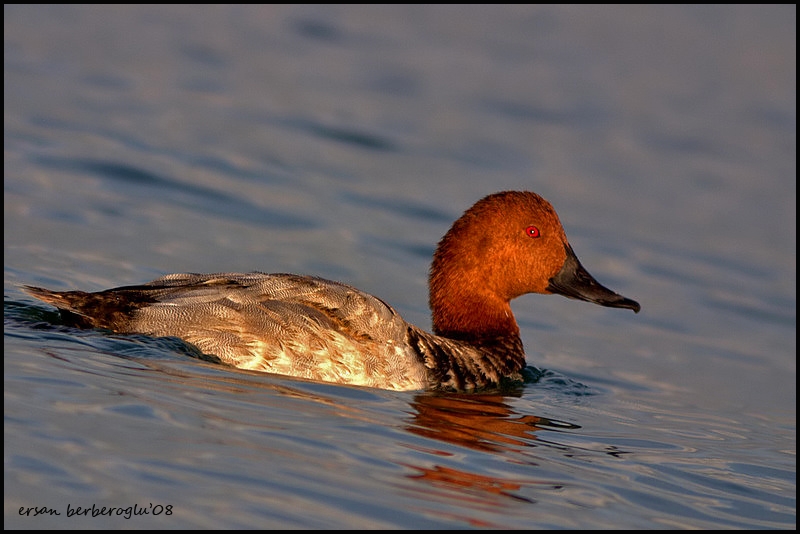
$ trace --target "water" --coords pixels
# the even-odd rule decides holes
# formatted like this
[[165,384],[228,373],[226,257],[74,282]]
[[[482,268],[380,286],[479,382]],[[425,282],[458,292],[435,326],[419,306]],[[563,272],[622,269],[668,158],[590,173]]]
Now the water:
[[[375,6],[155,7],[5,6],[4,81],[4,436],[5,528],[795,528],[796,516],[796,12],[795,6]],[[479,197],[502,189],[532,189],[554,203],[580,260],[600,282],[643,304],[639,315],[554,297],[525,296],[513,303],[531,365],[542,372],[537,380],[503,396],[402,393],[307,382],[215,366],[177,340],[76,331],[60,325],[56,312],[20,292],[20,284],[91,290],[147,281],[168,271],[296,271],[344,281],[383,298],[414,323],[428,328],[426,275],[433,248],[453,220]]]

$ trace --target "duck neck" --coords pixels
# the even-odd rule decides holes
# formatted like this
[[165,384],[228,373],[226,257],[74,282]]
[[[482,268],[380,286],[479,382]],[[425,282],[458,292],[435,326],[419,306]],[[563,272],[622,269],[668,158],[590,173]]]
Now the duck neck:
[[495,339],[519,338],[519,329],[508,301],[504,301],[492,295],[466,295],[448,298],[440,294],[435,298],[431,297],[432,320],[434,333],[441,336],[483,344]]
[[[492,384],[498,384],[502,378],[518,372],[525,366],[525,356],[518,326],[512,312],[509,300],[503,296],[503,292],[492,286],[490,273],[485,270],[486,266],[474,260],[467,262],[443,262],[443,251],[449,249],[441,247],[434,258],[430,280],[430,297],[429,302],[432,312],[433,331],[439,339],[427,343],[427,336],[420,336],[419,351],[427,368],[435,370],[435,382],[446,388],[461,390],[477,389]],[[450,268],[454,264],[459,268]]]

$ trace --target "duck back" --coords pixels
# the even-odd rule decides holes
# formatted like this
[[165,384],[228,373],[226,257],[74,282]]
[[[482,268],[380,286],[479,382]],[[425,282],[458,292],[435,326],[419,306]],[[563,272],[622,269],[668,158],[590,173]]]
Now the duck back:
[[205,353],[214,355],[224,362],[240,368],[290,375],[315,380],[339,382],[398,390],[421,389],[429,386],[426,369],[418,354],[409,344],[396,342],[408,338],[408,325],[395,310],[380,299],[342,283],[309,276],[253,272],[201,274],[187,273],[171,274],[142,285],[126,286],[95,293],[77,291],[57,292],[28,286],[29,293],[60,309],[66,323],[83,328],[106,328],[116,332],[178,337],[195,345]]

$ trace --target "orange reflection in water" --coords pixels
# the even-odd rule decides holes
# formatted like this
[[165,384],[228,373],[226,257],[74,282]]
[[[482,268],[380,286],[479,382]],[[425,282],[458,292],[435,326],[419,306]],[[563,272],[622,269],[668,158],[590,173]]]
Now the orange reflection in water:
[[[576,425],[533,415],[523,415],[516,412],[505,402],[506,397],[498,395],[422,394],[412,404],[415,412],[407,429],[412,433],[457,446],[501,455],[505,461],[520,462],[532,467],[537,464],[530,453],[520,457],[517,453],[526,453],[538,443],[536,433],[542,430],[568,430],[580,428]],[[476,513],[471,517],[459,516],[473,527],[497,528],[479,515],[478,510],[494,510],[512,502],[533,504],[537,501],[522,494],[532,486],[542,489],[558,490],[561,486],[549,481],[523,476],[519,478],[503,478],[480,472],[438,464],[415,465],[404,463],[413,473],[408,475],[409,480],[424,483],[423,487],[415,484],[415,492],[425,492],[434,500],[446,500],[469,504]],[[431,447],[423,449],[425,453],[443,457],[452,455],[452,449]],[[447,513],[445,508],[433,505],[431,512],[439,515]]]
[[531,415],[521,415],[514,412],[501,395],[419,395],[412,405],[416,412],[412,424],[408,428],[412,433],[479,450],[496,451],[507,449],[515,450],[532,445],[531,441],[536,439],[535,431],[546,429],[576,429],[580,426]]

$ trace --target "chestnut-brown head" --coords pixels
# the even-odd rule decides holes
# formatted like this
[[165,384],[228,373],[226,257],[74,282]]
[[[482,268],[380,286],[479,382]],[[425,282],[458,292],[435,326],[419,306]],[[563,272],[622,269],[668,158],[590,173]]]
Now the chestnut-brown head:
[[430,275],[430,305],[432,309],[434,332],[458,338],[476,338],[518,334],[518,329],[509,305],[510,300],[526,293],[556,293],[606,306],[629,308],[638,312],[640,305],[607,289],[595,281],[581,265],[573,253],[557,214],[551,204],[536,193],[530,192],[506,191],[487,196],[468,209],[453,225],[440,242],[435,253]]

